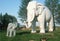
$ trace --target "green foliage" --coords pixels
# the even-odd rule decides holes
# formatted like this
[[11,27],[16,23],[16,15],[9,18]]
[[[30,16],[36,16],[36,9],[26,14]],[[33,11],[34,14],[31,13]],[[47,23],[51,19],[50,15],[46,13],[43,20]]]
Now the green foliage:
[[32,1],[30,0],[21,0],[21,3],[19,7],[19,11],[18,14],[21,19],[22,17],[22,20],[26,20],[27,15],[27,11],[26,8],[29,1]]
[[2,21],[2,13],[0,13],[0,21]]
[[59,9],[57,8],[59,0],[46,0],[45,3],[46,6],[50,8],[49,9],[52,11],[53,15],[55,12],[53,11]]
[[58,5],[58,16],[56,17],[57,23],[59,23],[60,25],[60,2]]
[[2,28],[2,23],[3,25],[2,20],[2,13],[0,13],[0,31]]

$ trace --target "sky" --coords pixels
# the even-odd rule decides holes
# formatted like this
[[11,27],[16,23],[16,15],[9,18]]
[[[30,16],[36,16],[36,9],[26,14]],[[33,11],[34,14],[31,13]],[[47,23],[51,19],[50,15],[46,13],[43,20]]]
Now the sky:
[[[21,3],[21,0],[0,0],[0,13],[4,14],[3,15],[7,12],[9,15],[13,15],[14,16],[18,19],[19,18],[18,15],[19,7]],[[44,1],[46,0],[36,0],[39,2],[43,4],[44,4]]]
[[20,0],[0,0],[0,14],[2,11],[2,14],[5,14],[7,12],[9,14],[17,17],[19,15],[17,13],[19,8],[20,2]]

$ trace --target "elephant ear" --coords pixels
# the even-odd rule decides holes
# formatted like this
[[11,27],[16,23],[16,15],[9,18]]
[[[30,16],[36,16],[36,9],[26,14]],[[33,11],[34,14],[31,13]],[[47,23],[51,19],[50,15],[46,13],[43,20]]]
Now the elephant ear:
[[39,15],[41,15],[45,8],[45,6],[39,5],[38,7],[38,11]]

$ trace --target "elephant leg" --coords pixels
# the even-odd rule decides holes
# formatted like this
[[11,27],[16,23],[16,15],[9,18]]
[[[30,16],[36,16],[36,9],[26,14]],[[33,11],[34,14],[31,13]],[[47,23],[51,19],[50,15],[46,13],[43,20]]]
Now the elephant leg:
[[53,18],[51,18],[51,20],[49,22],[49,31],[52,32],[53,30],[54,23],[53,22]]
[[7,28],[7,32],[6,36],[10,35],[9,34],[9,30]]
[[13,31],[13,36],[17,35],[16,34],[16,30]]
[[35,24],[32,25],[32,29],[31,33],[36,33],[36,28]]
[[41,15],[38,17],[38,21],[40,24],[39,25],[40,29],[40,33],[45,33],[45,21],[46,23],[44,15],[45,14]]
[[45,30],[44,23],[41,23],[40,21],[40,33],[45,33]]
[[36,20],[33,20],[32,23],[32,29],[31,33],[36,33]]
[[12,30],[10,30],[9,38],[10,37],[12,36]]

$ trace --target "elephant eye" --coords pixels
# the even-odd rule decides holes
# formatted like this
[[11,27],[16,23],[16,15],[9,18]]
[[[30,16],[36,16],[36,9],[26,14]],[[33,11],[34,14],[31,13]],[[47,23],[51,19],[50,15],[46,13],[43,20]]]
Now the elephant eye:
[[45,9],[45,8],[46,7],[42,8]]

